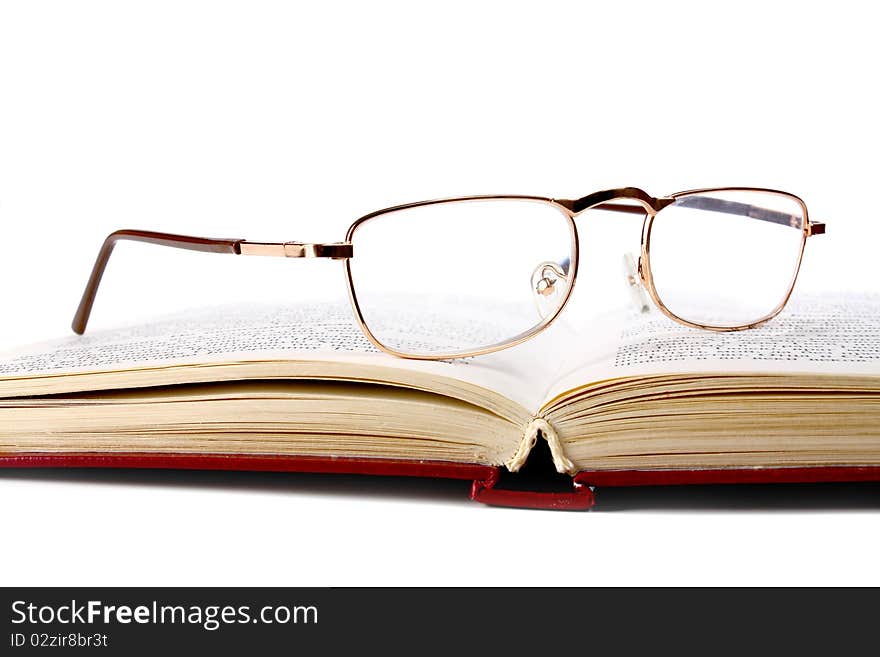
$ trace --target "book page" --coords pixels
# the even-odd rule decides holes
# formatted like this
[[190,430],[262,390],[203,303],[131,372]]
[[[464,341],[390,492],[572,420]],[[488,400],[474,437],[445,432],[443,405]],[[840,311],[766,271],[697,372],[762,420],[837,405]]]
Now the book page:
[[880,376],[880,295],[864,295],[805,296],[793,300],[780,315],[762,326],[744,331],[716,332],[686,327],[664,316],[656,308],[647,313],[639,313],[629,310],[609,315],[596,325],[596,334],[591,340],[592,347],[579,363],[550,387],[546,403],[572,390],[596,382],[620,377],[696,373],[803,374],[823,374]]
[[[356,325],[351,309],[346,303],[279,306],[251,304],[240,306],[201,309],[167,317],[152,323],[70,336],[55,341],[34,345],[0,356],[0,395],[13,388],[15,382],[30,378],[53,378],[58,391],[64,391],[63,375],[138,370],[184,365],[204,365],[237,362],[302,361],[370,366],[375,377],[384,368],[392,381],[407,381],[405,372],[420,373],[422,383],[434,376],[451,378],[503,395],[532,415],[542,399],[556,368],[539,343],[530,341],[522,346],[475,358],[446,361],[420,361],[387,356],[372,345]],[[417,344],[432,344],[437,331],[399,309],[395,315]],[[472,312],[467,316],[472,320],[480,315]],[[475,320],[473,331],[479,331],[479,323]]]

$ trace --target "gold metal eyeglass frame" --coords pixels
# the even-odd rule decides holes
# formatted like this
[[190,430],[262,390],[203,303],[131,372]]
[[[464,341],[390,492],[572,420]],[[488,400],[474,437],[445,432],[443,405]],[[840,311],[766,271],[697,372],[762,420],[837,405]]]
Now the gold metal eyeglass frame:
[[[343,261],[348,294],[359,328],[373,345],[385,353],[404,358],[431,360],[472,357],[490,353],[520,344],[544,330],[559,316],[571,297],[577,278],[579,254],[578,235],[574,218],[590,209],[644,215],[638,273],[642,285],[657,308],[670,319],[689,327],[715,331],[733,331],[749,329],[762,325],[780,313],[790,299],[800,269],[807,237],[825,233],[825,223],[811,223],[805,202],[795,195],[772,189],[749,187],[726,187],[695,189],[655,198],[638,188],[627,187],[596,192],[575,200],[525,195],[488,195],[445,198],[398,205],[373,212],[354,221],[349,227],[344,241],[339,243],[255,242],[239,239],[213,239],[138,230],[118,230],[106,238],[96,260],[72,324],[73,331],[80,335],[85,331],[105,269],[115,246],[120,241],[135,241],[188,250],[239,255],[270,256],[296,258],[329,258]],[[535,326],[507,340],[475,350],[427,355],[406,353],[384,345],[370,330],[357,297],[350,261],[354,256],[353,240],[358,228],[369,220],[390,213],[422,206],[482,200],[503,200],[536,202],[556,207],[567,219],[572,241],[572,251],[567,276],[571,281],[557,307]],[[802,236],[794,273],[783,299],[769,314],[749,324],[734,326],[713,326],[691,322],[672,313],[658,296],[650,265],[651,231],[655,218],[662,209],[686,197],[691,206],[747,216],[800,229]],[[758,192],[785,197],[796,202],[803,211],[800,217],[768,209],[701,196],[711,192]]]

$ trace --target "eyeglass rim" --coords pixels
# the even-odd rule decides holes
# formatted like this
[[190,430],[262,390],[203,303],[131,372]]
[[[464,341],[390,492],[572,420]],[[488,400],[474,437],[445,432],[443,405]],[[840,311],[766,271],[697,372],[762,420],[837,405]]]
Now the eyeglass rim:
[[799,196],[788,192],[767,188],[735,186],[724,187],[704,188],[688,190],[671,194],[670,198],[677,200],[684,197],[715,192],[754,192],[780,196],[795,201],[802,210],[802,225],[800,242],[793,274],[781,301],[767,314],[756,320],[746,323],[734,325],[714,325],[689,320],[670,310],[661,298],[656,286],[651,265],[651,235],[655,220],[662,210],[646,215],[643,225],[639,274],[644,286],[652,301],[661,313],[673,320],[688,327],[716,332],[730,332],[746,330],[758,327],[770,321],[781,313],[788,303],[793,293],[802,263],[807,239],[811,234],[812,226],[806,204]]
[[428,354],[406,352],[386,345],[370,329],[355,289],[354,276],[351,266],[351,259],[344,259],[344,268],[347,292],[359,328],[371,343],[380,350],[390,355],[406,359],[421,360],[445,360],[480,356],[506,349],[521,344],[540,333],[554,321],[566,306],[572,294],[577,277],[579,258],[579,247],[578,234],[572,211],[557,200],[547,197],[527,195],[473,195],[468,196],[444,198],[403,204],[376,211],[361,217],[351,224],[347,231],[345,242],[353,245],[353,238],[359,228],[369,221],[389,214],[419,207],[466,202],[491,201],[515,201],[540,203],[557,209],[565,219],[570,232],[571,242],[569,273],[570,282],[562,299],[555,310],[529,329],[513,336],[509,339],[477,349]]

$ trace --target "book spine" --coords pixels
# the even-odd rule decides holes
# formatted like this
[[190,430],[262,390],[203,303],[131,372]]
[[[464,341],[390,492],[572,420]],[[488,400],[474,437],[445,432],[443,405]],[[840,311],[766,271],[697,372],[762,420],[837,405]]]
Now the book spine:
[[594,493],[590,487],[573,481],[572,491],[554,492],[526,491],[520,490],[502,489],[496,487],[500,477],[500,471],[496,470],[493,476],[483,480],[474,480],[471,491],[471,499],[478,502],[493,506],[498,506],[533,509],[582,511],[592,508],[595,503]]

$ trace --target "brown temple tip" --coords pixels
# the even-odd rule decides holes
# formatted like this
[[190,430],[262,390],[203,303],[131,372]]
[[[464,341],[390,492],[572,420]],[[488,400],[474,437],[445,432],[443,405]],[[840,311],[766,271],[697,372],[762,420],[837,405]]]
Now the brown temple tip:
[[810,223],[810,236],[815,235],[821,235],[826,233],[826,223]]
[[187,250],[215,253],[240,254],[241,239],[214,239],[137,230],[118,230],[107,237],[101,247],[71,326],[75,333],[81,335],[85,332],[100,283],[115,245],[120,240],[134,241]]
[[75,334],[81,335],[85,332],[100,282],[116,241],[120,236],[117,232],[106,238],[100,250],[89,279],[74,317],[71,327]]

